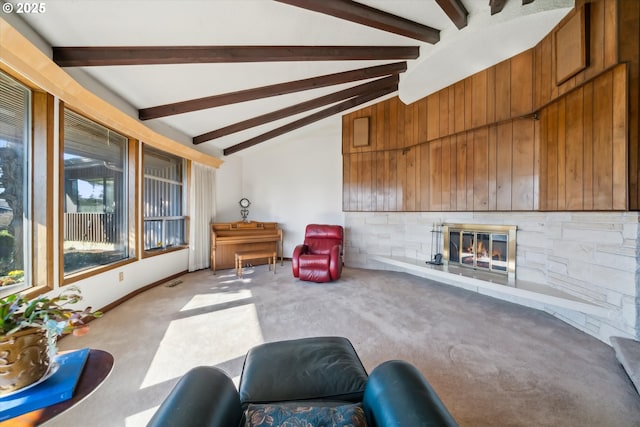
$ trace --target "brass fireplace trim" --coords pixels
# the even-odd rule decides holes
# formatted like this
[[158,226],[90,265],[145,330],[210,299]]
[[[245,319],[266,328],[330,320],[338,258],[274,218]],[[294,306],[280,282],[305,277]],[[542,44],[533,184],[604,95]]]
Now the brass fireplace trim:
[[[443,226],[443,261],[445,266],[449,266],[450,250],[450,231],[485,233],[499,233],[507,235],[507,269],[506,274],[510,283],[515,282],[516,264],[516,236],[517,226],[504,225],[470,224],[446,223]],[[476,268],[463,265],[462,263],[454,263],[459,266],[467,268]],[[495,274],[504,274],[506,273],[493,270]],[[482,267],[481,270],[487,270]]]

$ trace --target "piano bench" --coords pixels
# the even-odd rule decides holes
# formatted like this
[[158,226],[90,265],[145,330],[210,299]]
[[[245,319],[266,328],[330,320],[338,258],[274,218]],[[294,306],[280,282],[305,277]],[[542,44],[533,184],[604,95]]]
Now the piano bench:
[[242,277],[243,275],[243,261],[250,260],[266,258],[268,259],[269,270],[271,270],[271,264],[275,275],[276,271],[277,251],[245,251],[243,252],[235,252],[235,267],[237,276]]

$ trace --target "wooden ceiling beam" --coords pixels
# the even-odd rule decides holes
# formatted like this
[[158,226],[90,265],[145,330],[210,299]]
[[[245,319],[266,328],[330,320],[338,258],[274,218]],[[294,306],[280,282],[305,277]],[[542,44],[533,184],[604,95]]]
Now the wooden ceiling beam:
[[459,30],[467,26],[467,22],[468,12],[465,7],[460,0],[436,0],[436,2],[440,7],[456,26]]
[[146,120],[195,111],[264,98],[334,85],[384,76],[404,72],[407,68],[407,62],[399,62],[383,65],[363,68],[304,79],[223,94],[142,109],[138,110],[140,120]]
[[508,0],[491,0],[489,1],[490,5],[491,15],[497,14],[498,13],[502,11]]
[[325,106],[360,95],[381,91],[393,87],[397,89],[399,81],[398,74],[391,76],[379,79],[330,94],[316,98],[252,118],[197,136],[193,138],[193,144],[198,144],[254,127],[288,117],[317,108]]
[[440,31],[431,27],[374,8],[354,1],[346,0],[275,0],[282,3],[321,13],[378,29],[433,44],[437,43],[440,39]]
[[169,64],[205,63],[235,63],[258,62],[304,61],[380,60],[397,60],[416,59],[419,55],[419,46],[132,46],[128,47],[114,46],[104,47],[53,47],[53,59],[56,64],[63,67]]
[[394,92],[398,89],[392,87],[385,90],[355,97],[295,121],[240,143],[229,147],[223,150],[223,155],[229,155],[251,147],[268,140],[323,119],[342,112],[357,106],[376,99]]

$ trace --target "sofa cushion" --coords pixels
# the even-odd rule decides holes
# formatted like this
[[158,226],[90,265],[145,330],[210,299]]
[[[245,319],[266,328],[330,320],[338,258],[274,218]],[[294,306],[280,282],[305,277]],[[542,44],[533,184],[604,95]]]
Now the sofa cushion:
[[270,404],[250,404],[247,410],[245,427],[275,427],[284,425],[291,426],[319,427],[323,426],[346,427],[366,427],[366,418],[361,404],[352,404],[330,407],[332,406],[297,406]]
[[367,374],[359,358],[349,340],[343,337],[314,337],[268,343],[253,347],[246,355],[239,387],[240,398],[244,408],[251,403],[273,403],[298,400],[330,400],[352,402],[361,402],[367,380]]

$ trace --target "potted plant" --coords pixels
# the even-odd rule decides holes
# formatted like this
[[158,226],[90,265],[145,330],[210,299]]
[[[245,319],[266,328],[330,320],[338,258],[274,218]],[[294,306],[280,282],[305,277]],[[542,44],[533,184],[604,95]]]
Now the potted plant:
[[63,290],[59,295],[54,297],[40,296],[30,299],[23,295],[16,294],[0,299],[0,397],[38,381],[49,371],[52,358],[57,352],[57,336],[69,333],[82,336],[89,330],[85,322],[90,317],[99,317],[101,313],[91,311],[91,306],[81,310],[70,307],[78,303],[82,298],[78,287],[70,287]]

